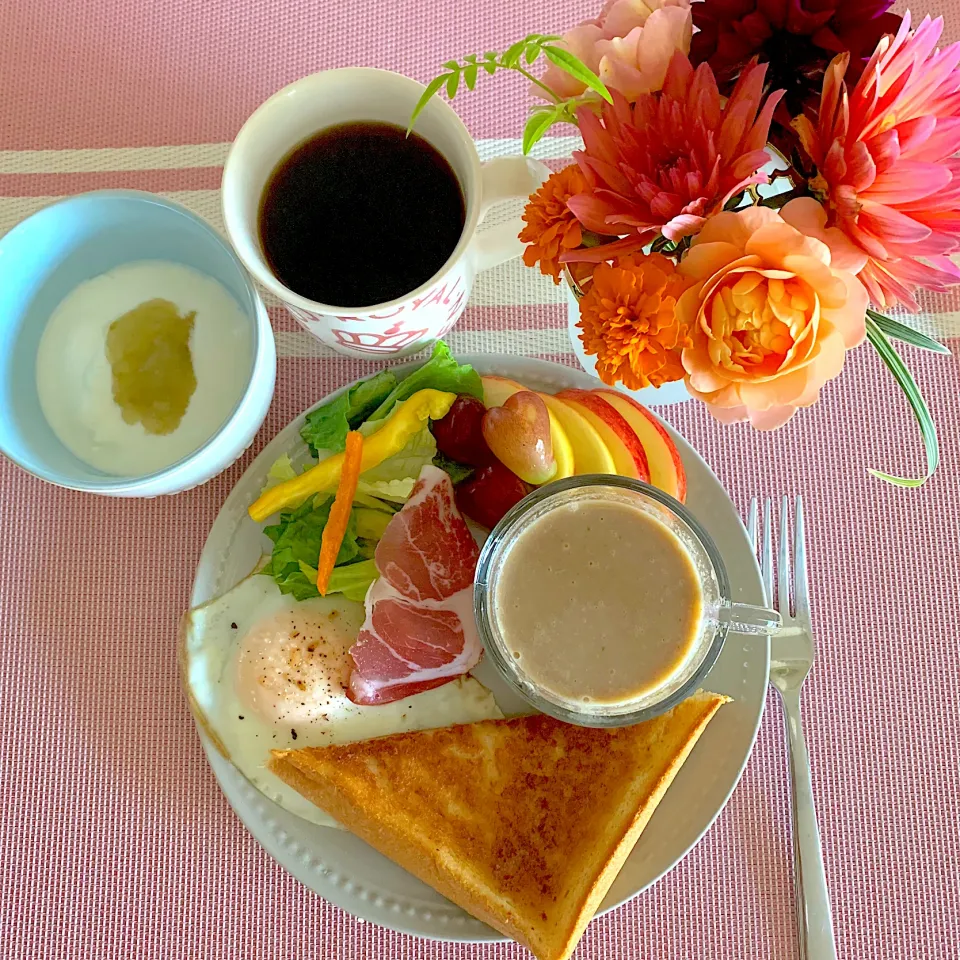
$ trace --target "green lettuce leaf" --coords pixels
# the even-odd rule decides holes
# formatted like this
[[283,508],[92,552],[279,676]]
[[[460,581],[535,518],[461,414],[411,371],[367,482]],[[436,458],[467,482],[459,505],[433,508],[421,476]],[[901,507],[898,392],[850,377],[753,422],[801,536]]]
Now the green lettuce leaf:
[[[310,582],[303,569],[304,564],[315,571],[320,552],[323,530],[328,520],[333,500],[328,498],[318,504],[311,498],[294,510],[281,512],[278,523],[265,527],[264,532],[273,542],[271,559],[259,572],[273,577],[282,593],[291,594],[299,600],[318,595],[314,581]],[[337,558],[337,565],[347,564],[358,558],[360,551],[357,541],[356,521],[352,514]]]
[[313,456],[317,457],[320,450],[336,453],[344,450],[348,431],[359,427],[398,385],[396,375],[391,371],[382,371],[372,377],[362,381],[343,393],[338,398],[323,405],[307,415],[300,434]]
[[[366,559],[335,567],[328,583],[327,594],[340,593],[347,599],[357,602],[363,602],[370,585],[380,576],[373,559]],[[316,586],[317,572],[315,567],[302,563],[301,570],[303,577],[312,587],[312,593],[308,596],[319,596]]]
[[370,540],[360,537],[358,541],[359,557],[365,560],[374,559],[378,542],[377,540]]
[[421,367],[396,385],[368,417],[371,421],[384,418],[397,402],[404,400],[423,389],[431,389],[458,394],[467,394],[483,400],[483,390],[480,377],[471,366],[459,364],[443,341],[438,341],[429,360]]
[[380,576],[373,559],[369,559],[334,568],[328,587],[328,593],[335,592],[342,594],[348,599],[362,603],[371,584]]
[[294,478],[298,474],[289,455],[284,454],[273,463],[270,468],[267,475],[266,481],[260,493],[262,493],[281,483]]
[[[431,463],[437,452],[436,441],[428,426],[424,425],[423,429],[409,440],[402,450],[362,474],[360,478],[362,486],[357,487],[363,492],[378,496],[376,489],[377,484],[409,479],[416,481],[424,465]],[[386,499],[395,499],[391,496]]]
[[369,483],[361,479],[358,484],[358,491],[365,495],[373,496],[385,501],[389,501],[399,506],[405,503],[409,498],[416,483],[415,476],[387,481],[383,480]]
[[392,517],[389,513],[380,510],[361,507],[354,507],[353,512],[358,538],[375,541],[379,541]]
[[396,503],[385,501],[371,494],[361,492],[357,492],[354,497],[354,506],[368,508],[384,512],[390,517],[400,509]]
[[438,452],[433,459],[433,465],[443,470],[449,475],[451,482],[455,485],[464,481],[472,476],[476,470],[472,467],[454,460]]

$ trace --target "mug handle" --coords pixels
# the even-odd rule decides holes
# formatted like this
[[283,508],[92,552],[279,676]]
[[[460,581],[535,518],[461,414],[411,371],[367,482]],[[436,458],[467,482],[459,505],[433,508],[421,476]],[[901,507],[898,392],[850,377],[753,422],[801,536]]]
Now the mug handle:
[[[551,170],[539,161],[529,157],[512,156],[494,159],[482,165],[480,223],[492,206],[509,199],[525,198],[537,190],[550,174]],[[476,234],[472,246],[473,258],[478,272],[500,264],[521,255],[525,246],[518,237],[524,225],[520,217],[516,216],[493,228]]]

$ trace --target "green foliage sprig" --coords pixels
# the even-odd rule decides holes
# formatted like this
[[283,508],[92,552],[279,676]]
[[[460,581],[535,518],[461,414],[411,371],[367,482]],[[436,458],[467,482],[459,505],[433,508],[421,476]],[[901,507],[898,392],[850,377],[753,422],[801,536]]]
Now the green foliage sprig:
[[554,123],[563,122],[576,123],[576,109],[596,99],[588,94],[564,100],[527,69],[542,57],[582,83],[595,94],[612,103],[612,98],[605,85],[580,59],[555,43],[562,38],[556,35],[530,34],[501,52],[489,51],[483,54],[469,54],[458,60],[446,61],[443,72],[428,84],[412,112],[407,131],[411,131],[418,117],[432,97],[443,90],[449,100],[453,100],[462,87],[473,91],[481,72],[492,75],[499,71],[508,70],[520,74],[542,90],[548,103],[535,105],[525,126],[523,137],[523,153],[527,153]]

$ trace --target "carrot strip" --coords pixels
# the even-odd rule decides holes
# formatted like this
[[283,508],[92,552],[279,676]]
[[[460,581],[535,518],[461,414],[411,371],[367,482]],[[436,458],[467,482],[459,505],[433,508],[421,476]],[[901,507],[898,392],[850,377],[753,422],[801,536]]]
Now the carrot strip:
[[343,463],[334,501],[326,524],[323,531],[317,571],[317,590],[324,597],[347,528],[362,466],[363,438],[359,432],[352,431],[347,434]]

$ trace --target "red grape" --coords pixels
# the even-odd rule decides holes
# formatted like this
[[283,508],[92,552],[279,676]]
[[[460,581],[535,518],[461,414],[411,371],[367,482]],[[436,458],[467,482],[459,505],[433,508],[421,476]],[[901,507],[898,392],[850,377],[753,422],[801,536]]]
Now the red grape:
[[486,409],[482,401],[469,395],[459,395],[444,417],[432,423],[432,430],[440,453],[455,461],[473,466],[483,466],[493,463],[495,459],[488,446],[482,432],[482,422]]
[[508,510],[527,495],[532,488],[498,461],[478,469],[472,478],[458,485],[455,489],[456,502],[459,509],[463,514],[481,525],[492,529]]

